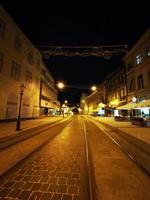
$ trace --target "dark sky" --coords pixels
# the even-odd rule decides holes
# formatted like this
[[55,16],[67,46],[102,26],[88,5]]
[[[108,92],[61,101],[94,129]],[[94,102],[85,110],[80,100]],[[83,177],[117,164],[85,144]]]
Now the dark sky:
[[[150,26],[150,1],[148,0],[131,1],[127,0],[122,1],[112,0],[99,0],[99,4],[97,4],[93,1],[83,3],[78,3],[75,1],[70,1],[70,3],[63,1],[55,1],[55,5],[52,1],[20,1],[15,1],[5,0],[0,2],[3,6],[18,25],[34,45],[56,45],[60,46],[67,45],[80,45],[84,46],[89,45],[108,45],[127,44],[130,48],[142,35]],[[64,56],[51,57],[46,63],[56,81],[64,80],[67,85],[79,85],[88,87],[91,85],[99,83],[103,81],[107,74],[119,66],[121,62],[121,57],[124,55],[119,55],[108,60],[91,56],[86,58],[80,57],[62,57]],[[69,88],[59,93],[59,99],[62,100],[67,99],[71,102],[79,102],[82,90]]]

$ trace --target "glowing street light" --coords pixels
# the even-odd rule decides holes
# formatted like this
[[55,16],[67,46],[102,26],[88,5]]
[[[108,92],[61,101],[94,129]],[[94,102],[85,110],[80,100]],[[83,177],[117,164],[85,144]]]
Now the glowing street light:
[[62,104],[62,107],[63,119],[64,117],[66,105],[64,104]]
[[64,83],[63,82],[59,82],[58,81],[57,86],[59,89],[63,89],[64,87]]
[[67,104],[68,102],[69,101],[65,100],[64,103]]
[[92,86],[91,89],[93,91],[94,91],[98,88],[96,86]]
[[62,82],[58,82],[57,85],[58,88],[61,89],[65,88],[65,87],[77,89],[91,89],[93,91],[97,90],[97,87],[95,85],[90,88],[86,86],[85,88],[85,86],[71,85],[67,85]]

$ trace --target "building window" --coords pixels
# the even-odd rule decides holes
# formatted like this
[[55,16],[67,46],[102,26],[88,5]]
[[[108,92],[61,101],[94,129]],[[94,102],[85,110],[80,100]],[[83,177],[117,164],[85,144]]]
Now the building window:
[[12,78],[19,81],[20,80],[21,70],[21,65],[17,63],[14,61],[12,63],[11,76]]
[[143,74],[139,75],[137,79],[138,89],[140,89],[144,88],[144,84],[143,75],[141,75]]
[[146,49],[146,57],[150,57],[150,47]]
[[4,54],[0,53],[0,74],[2,72],[3,62],[3,55]]
[[5,25],[4,21],[0,18],[0,38],[4,39],[5,37]]
[[125,95],[124,88],[122,88],[121,91],[121,97],[122,99]]
[[40,62],[40,59],[37,59],[37,69],[40,70],[40,64],[41,66]]
[[27,55],[27,59],[30,64],[33,64],[33,53],[31,52],[30,51]]
[[37,77],[36,76],[35,83],[37,88],[41,87],[39,86],[40,84],[40,79]]
[[150,85],[150,70],[148,73],[148,81]]
[[21,53],[22,49],[22,43],[21,39],[17,36],[15,38],[15,50],[19,53]]
[[142,61],[141,53],[140,55],[139,53],[136,57],[136,64],[140,64]]
[[26,71],[26,76],[25,87],[29,89],[31,88],[32,82],[32,73],[28,71]]
[[129,87],[129,92],[130,92],[134,91],[134,81],[132,80],[130,80]]
[[127,65],[127,71],[130,71],[131,70],[133,66],[133,62],[131,61],[129,61]]

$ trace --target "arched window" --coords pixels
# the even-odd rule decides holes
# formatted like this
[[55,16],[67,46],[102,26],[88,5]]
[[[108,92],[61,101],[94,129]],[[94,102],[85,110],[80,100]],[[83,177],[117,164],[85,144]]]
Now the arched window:
[[139,55],[136,55],[136,63],[137,65],[141,63],[142,62],[142,58],[141,54],[137,54]]
[[129,92],[135,91],[134,90],[134,81],[132,80],[130,80],[129,85]]
[[137,77],[137,81],[138,89],[140,89],[144,88],[144,84],[143,75],[141,74]]

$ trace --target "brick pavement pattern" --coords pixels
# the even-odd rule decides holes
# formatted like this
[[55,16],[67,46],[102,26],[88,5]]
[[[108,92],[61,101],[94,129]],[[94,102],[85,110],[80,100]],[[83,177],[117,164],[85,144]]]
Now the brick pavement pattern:
[[63,131],[44,147],[35,152],[11,170],[1,178],[0,183],[0,199],[9,199],[13,200],[16,199],[31,200],[35,199],[52,200],[77,200],[84,199],[85,188],[86,186],[84,182],[86,175],[85,143],[83,131],[83,126],[77,117],[76,120],[72,121]]

